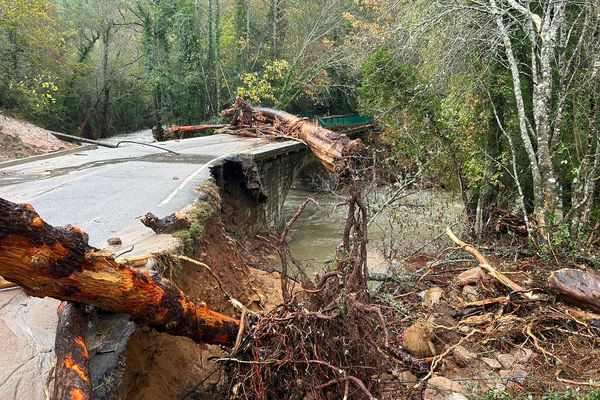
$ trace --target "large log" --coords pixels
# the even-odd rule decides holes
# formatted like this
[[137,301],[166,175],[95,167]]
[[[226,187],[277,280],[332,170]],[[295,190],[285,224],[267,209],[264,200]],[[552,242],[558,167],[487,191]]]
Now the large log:
[[233,116],[232,127],[238,126],[242,128],[250,127],[257,123],[269,122],[283,134],[303,141],[326,169],[330,173],[341,174],[350,172],[352,165],[349,159],[365,148],[360,138],[353,140],[343,134],[326,129],[316,125],[310,121],[289,113],[271,108],[259,107],[251,107],[238,96],[233,107],[222,111],[221,115]]
[[19,284],[28,295],[39,297],[49,297],[92,305],[110,311],[130,314],[135,322],[152,327],[159,331],[181,336],[186,336],[200,343],[227,345],[234,343],[238,332],[239,321],[208,309],[204,303],[196,303],[177,288],[173,282],[147,273],[137,271],[116,262],[111,255],[90,246],[87,242],[87,235],[75,226],[56,228],[44,222],[30,204],[19,205],[0,198],[0,275],[12,282]]
[[92,396],[92,388],[89,371],[89,354],[83,337],[87,321],[87,316],[83,305],[71,302],[62,302],[57,309],[58,320],[55,344],[56,361],[53,400],[90,400]]
[[590,271],[585,271],[577,269],[566,268],[552,272],[548,279],[548,285],[551,290],[566,301],[579,307],[592,310],[596,312],[600,312],[600,275]]
[[254,107],[255,112],[261,113],[269,120],[274,122],[281,130],[290,135],[305,142],[311,151],[328,171],[334,173],[343,173],[350,165],[348,162],[349,158],[362,150],[365,147],[360,139],[352,140],[347,136],[316,125],[310,121],[286,112],[269,108],[259,107]]

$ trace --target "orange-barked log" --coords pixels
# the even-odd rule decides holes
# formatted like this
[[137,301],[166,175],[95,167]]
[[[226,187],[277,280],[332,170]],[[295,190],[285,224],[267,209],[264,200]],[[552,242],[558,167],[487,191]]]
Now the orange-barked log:
[[54,379],[54,390],[52,400],[90,400],[92,396],[92,388],[89,371],[89,354],[84,340],[84,336],[87,320],[86,312],[82,304],[70,302],[61,302],[57,310],[58,320],[55,343],[56,365]]
[[130,314],[135,322],[173,335],[186,336],[199,343],[230,345],[234,343],[238,332],[239,321],[208,309],[205,304],[192,301],[169,280],[137,271],[116,262],[113,257],[90,246],[85,233],[75,226],[56,228],[44,222],[30,204],[16,204],[0,198],[0,275],[12,282],[19,284],[28,295],[39,297],[49,297],[92,305],[105,310]]

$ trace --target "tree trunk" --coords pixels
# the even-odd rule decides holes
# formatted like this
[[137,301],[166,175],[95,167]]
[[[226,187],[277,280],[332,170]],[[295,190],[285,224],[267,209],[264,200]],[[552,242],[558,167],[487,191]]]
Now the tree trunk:
[[92,389],[90,378],[88,360],[89,354],[83,337],[87,321],[87,316],[83,305],[71,302],[62,302],[57,309],[58,321],[55,344],[56,361],[54,385],[54,390],[52,400],[90,400],[92,396]]
[[103,53],[102,66],[103,88],[100,95],[101,97],[100,134],[101,139],[109,136],[110,130],[110,119],[109,115],[110,99],[110,91],[111,87],[110,83],[109,64],[109,49],[112,25],[108,25],[102,35]]
[[75,226],[56,228],[45,223],[28,203],[19,205],[0,198],[0,274],[6,279],[22,286],[26,294],[39,297],[50,297],[92,305],[105,310],[130,314],[135,322],[152,327],[159,331],[181,336],[186,336],[199,343],[230,345],[235,341],[240,321],[208,309],[205,304],[196,303],[177,288],[171,281],[134,270],[119,264],[109,255],[90,246],[87,242],[87,235]]
[[567,268],[552,272],[548,279],[548,284],[551,290],[568,302],[580,307],[588,309],[596,312],[600,312],[600,276],[596,273],[575,269]]
[[[248,109],[253,111],[256,120],[265,119],[270,122],[278,121],[278,129],[290,136],[305,142],[311,151],[329,172],[343,175],[350,172],[349,159],[364,148],[363,142],[358,139],[352,140],[345,135],[325,129],[297,116],[283,111],[261,107],[255,107]],[[246,125],[253,123],[247,120],[247,115],[240,119],[236,111],[241,107],[245,107],[244,101],[238,98],[233,108],[225,110],[220,115],[234,115],[234,125],[239,124]]]

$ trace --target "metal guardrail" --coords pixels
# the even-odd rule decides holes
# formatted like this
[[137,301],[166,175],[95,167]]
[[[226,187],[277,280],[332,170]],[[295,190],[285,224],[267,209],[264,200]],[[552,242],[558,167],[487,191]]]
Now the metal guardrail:
[[373,121],[373,116],[365,115],[352,114],[350,115],[346,115],[323,117],[318,119],[317,121],[320,126],[327,128],[332,126],[347,125],[357,125],[369,123]]

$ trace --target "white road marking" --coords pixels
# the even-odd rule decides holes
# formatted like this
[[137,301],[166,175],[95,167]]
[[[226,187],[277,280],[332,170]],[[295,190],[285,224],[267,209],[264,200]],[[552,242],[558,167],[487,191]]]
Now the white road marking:
[[231,152],[215,158],[203,165],[186,178],[182,183],[159,204],[159,208],[167,204],[193,179],[201,172],[215,162],[219,160],[227,157],[233,154],[237,154],[237,152]]

